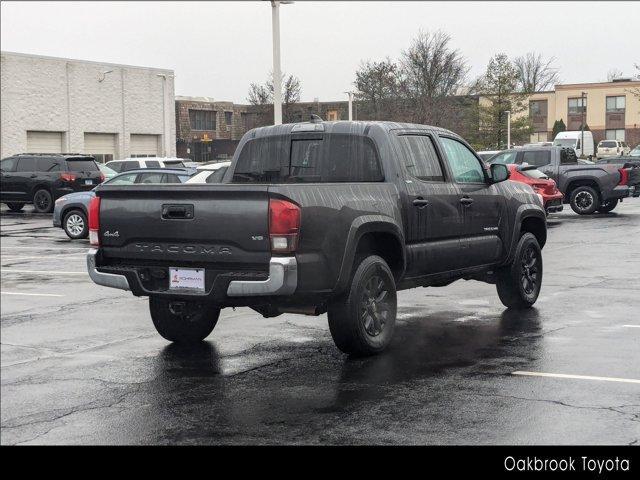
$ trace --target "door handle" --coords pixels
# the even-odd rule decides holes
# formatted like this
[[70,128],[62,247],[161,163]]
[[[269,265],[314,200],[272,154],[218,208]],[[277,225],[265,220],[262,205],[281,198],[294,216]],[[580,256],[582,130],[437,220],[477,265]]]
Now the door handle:
[[472,204],[473,203],[473,199],[469,197],[462,197],[460,201],[464,206],[468,206]]
[[413,200],[413,205],[419,207],[417,208],[422,208],[428,205],[429,204],[428,200],[425,199],[421,197],[419,197]]

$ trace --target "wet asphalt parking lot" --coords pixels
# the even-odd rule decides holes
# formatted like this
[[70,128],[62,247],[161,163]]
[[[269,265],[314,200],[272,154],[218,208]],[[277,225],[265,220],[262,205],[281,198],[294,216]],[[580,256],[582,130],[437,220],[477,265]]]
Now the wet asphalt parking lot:
[[184,348],[169,344],[154,331],[145,299],[91,283],[84,264],[88,241],[69,241],[62,230],[51,227],[50,216],[32,214],[28,205],[24,214],[11,214],[1,205],[1,444],[616,444],[640,444],[640,199],[626,201],[611,214],[579,217],[569,209],[549,218],[549,240],[543,252],[545,270],[542,291],[535,308],[523,314],[504,310],[492,285],[461,281],[444,288],[415,289],[400,293],[396,336],[389,351],[375,358],[349,359],[334,348],[325,317],[286,315],[267,320],[248,309],[224,310],[212,335],[198,347]]

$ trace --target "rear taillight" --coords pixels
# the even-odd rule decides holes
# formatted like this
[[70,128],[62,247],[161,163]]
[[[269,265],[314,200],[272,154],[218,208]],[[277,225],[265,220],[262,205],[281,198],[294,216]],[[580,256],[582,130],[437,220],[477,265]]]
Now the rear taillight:
[[69,172],[63,172],[60,177],[63,181],[70,182],[74,181],[77,179],[77,175],[75,173]]
[[627,169],[623,168],[621,168],[620,170],[619,168],[620,176],[620,180],[618,185],[627,185],[629,173]]
[[99,235],[100,220],[99,216],[100,210],[100,197],[95,196],[90,202],[89,207],[88,223],[89,225],[89,238],[91,246],[100,246]]
[[300,208],[292,202],[276,199],[269,199],[269,231],[271,250],[274,253],[287,253],[294,252],[297,248],[300,225]]

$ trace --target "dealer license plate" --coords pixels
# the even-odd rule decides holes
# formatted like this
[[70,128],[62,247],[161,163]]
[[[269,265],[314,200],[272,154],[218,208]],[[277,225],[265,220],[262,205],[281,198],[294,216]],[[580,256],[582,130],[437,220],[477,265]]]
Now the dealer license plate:
[[179,290],[184,289],[204,291],[205,287],[205,280],[204,282],[205,273],[205,269],[186,269],[169,267],[170,279],[170,283],[169,288],[173,290]]

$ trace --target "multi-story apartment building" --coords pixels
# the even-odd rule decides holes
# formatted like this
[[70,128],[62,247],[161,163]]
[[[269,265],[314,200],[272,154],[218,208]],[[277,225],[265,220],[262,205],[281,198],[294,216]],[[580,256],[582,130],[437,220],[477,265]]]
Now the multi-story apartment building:
[[529,108],[528,112],[533,125],[532,141],[540,141],[551,140],[553,125],[557,120],[563,120],[568,130],[580,130],[583,120],[592,132],[596,143],[604,139],[616,139],[623,140],[633,146],[640,143],[640,81],[621,79],[610,82],[556,85],[554,91],[538,92],[528,98]]

